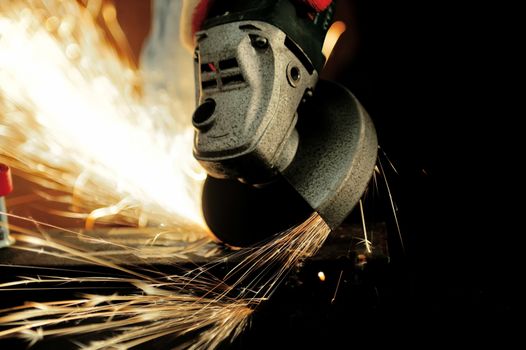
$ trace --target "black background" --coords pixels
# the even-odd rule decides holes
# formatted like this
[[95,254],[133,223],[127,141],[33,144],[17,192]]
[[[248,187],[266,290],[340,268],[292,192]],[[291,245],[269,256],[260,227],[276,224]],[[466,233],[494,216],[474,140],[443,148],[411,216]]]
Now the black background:
[[[359,44],[339,43],[338,49],[346,49],[340,45],[353,46],[349,64],[326,74],[347,86],[364,105],[376,124],[380,144],[398,170],[398,174],[387,174],[397,206],[406,249],[404,254],[398,245],[393,224],[383,211],[384,218],[389,224],[392,261],[388,269],[375,275],[369,291],[347,288],[335,305],[330,304],[330,292],[324,292],[314,285],[297,290],[283,288],[274,301],[273,311],[258,330],[257,314],[252,333],[256,341],[245,340],[245,347],[250,348],[256,344],[270,346],[269,334],[286,334],[283,347],[326,348],[351,348],[360,344],[372,346],[387,342],[393,345],[421,345],[459,340],[469,344],[497,340],[500,345],[518,337],[516,319],[524,309],[522,282],[520,237],[523,230],[518,216],[513,214],[520,184],[515,167],[520,158],[514,158],[514,130],[511,122],[516,114],[511,107],[511,93],[505,79],[516,74],[504,48],[510,37],[500,33],[505,21],[500,10],[490,4],[486,5],[437,1],[407,2],[351,1],[338,9],[351,12],[352,36]],[[291,306],[291,300],[298,300],[299,306]]]

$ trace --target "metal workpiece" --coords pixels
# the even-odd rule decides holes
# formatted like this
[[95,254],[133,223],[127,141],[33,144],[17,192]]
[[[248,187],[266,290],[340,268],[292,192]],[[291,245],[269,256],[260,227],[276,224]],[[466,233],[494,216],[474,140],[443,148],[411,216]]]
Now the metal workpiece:
[[283,31],[268,23],[257,21],[242,21],[219,25],[197,33],[196,68],[196,85],[199,90],[199,103],[192,119],[195,128],[194,155],[211,177],[237,179],[245,183],[258,184],[267,182],[288,167],[295,155],[299,141],[296,129],[298,107],[314,88],[318,78],[317,72],[306,67],[301,61],[307,59],[301,54],[301,49],[292,42]]
[[369,116],[356,98],[345,87],[333,82],[319,81],[313,99],[303,110],[298,127],[300,142],[296,156],[283,175],[296,190],[325,221],[333,229],[339,226],[359,201],[372,177],[376,162],[378,145],[374,126]]

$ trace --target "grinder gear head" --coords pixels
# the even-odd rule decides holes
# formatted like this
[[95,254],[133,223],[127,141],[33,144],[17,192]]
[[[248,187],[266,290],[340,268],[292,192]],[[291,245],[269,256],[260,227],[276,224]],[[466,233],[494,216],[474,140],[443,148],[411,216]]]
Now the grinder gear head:
[[[214,2],[200,31],[196,33],[196,85],[198,105],[192,120],[195,128],[194,155],[212,178],[214,186],[232,187],[232,180],[236,180],[243,189],[244,197],[269,198],[260,191],[272,191],[272,183],[279,183],[278,188],[285,182],[299,195],[286,198],[275,198],[274,202],[301,198],[311,210],[317,211],[331,228],[339,226],[361,197],[373,173],[377,152],[377,141],[374,126],[364,109],[349,91],[336,83],[322,81],[318,84],[318,77],[325,60],[321,52],[323,41],[332,18],[332,5],[322,12],[312,13],[312,7],[305,7],[305,1],[289,0],[235,0]],[[220,223],[234,220],[241,215],[238,204],[230,214],[227,202],[236,198],[220,199],[221,206],[215,209],[221,212],[222,220],[213,219],[205,210],[205,218],[213,232],[224,242],[234,245],[247,245],[261,239],[261,234],[252,241],[246,238],[258,223],[253,221],[245,228],[223,230]],[[278,220],[263,213],[262,220]],[[269,234],[288,227],[273,227]],[[246,207],[252,208],[248,199]],[[273,206],[271,201],[266,206]]]
[[219,25],[197,33],[198,49],[197,76],[200,93],[199,99],[200,103],[193,116],[193,124],[196,129],[194,155],[210,175],[219,178],[237,179],[245,183],[256,184],[266,183],[289,166],[295,156],[299,141],[296,129],[298,107],[306,95],[310,95],[318,79],[317,71],[307,70],[300,60],[287,46],[288,39],[285,33],[275,26],[259,21],[243,21]]

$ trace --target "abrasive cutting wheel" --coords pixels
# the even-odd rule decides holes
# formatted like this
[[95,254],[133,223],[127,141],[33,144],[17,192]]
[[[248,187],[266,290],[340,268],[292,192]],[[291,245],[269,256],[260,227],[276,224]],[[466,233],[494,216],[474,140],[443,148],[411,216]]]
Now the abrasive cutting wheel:
[[333,82],[319,81],[314,97],[300,108],[297,127],[299,138],[299,144],[293,160],[289,166],[271,182],[262,186],[253,186],[229,179],[217,179],[209,176],[205,184],[203,196],[203,212],[208,225],[219,240],[231,246],[248,246],[301,222],[316,210],[332,229],[340,225],[361,198],[373,173],[377,154],[377,141],[374,127],[368,115],[353,95],[344,87]]

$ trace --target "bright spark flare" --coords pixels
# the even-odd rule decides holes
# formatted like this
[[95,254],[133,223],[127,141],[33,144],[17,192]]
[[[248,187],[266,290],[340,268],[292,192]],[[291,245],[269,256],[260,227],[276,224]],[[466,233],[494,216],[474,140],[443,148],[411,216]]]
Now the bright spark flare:
[[90,209],[107,208],[94,212],[92,221],[104,216],[124,213],[136,221],[146,216],[151,221],[168,226],[192,225],[203,233],[205,225],[200,213],[200,191],[205,174],[192,157],[192,128],[184,119],[167,112],[169,108],[138,97],[137,89],[138,73],[123,62],[109,45],[91,13],[72,0],[28,1],[19,0],[0,3],[0,153],[7,157],[7,163],[39,181],[47,177],[47,186],[74,193],[76,202]]
[[326,276],[324,272],[323,271],[319,271],[321,272],[318,272],[318,277],[321,282],[325,282],[326,280]]
[[[73,0],[16,0],[0,3],[0,155],[13,167],[25,173],[26,177],[49,188],[72,193],[75,207],[91,211],[87,221],[92,226],[97,219],[118,214],[131,224],[152,221],[163,226],[193,229],[204,234],[205,230],[200,214],[200,194],[204,173],[191,157],[192,131],[187,118],[167,112],[179,108],[162,98],[139,98],[137,91],[139,73],[123,62],[105,40],[94,18],[101,9],[101,1],[88,2],[87,11]],[[104,282],[132,284],[137,290],[135,294],[114,296],[86,295],[82,299],[30,304],[0,311],[0,324],[8,327],[0,332],[0,337],[18,335],[32,344],[48,336],[64,336],[109,330],[114,335],[82,347],[86,349],[129,348],[168,335],[176,336],[199,332],[186,347],[193,349],[215,348],[226,338],[238,335],[246,325],[254,307],[271,296],[288,272],[302,260],[316,253],[331,230],[317,214],[313,214],[307,221],[261,245],[234,253],[241,262],[222,279],[213,276],[207,269],[223,262],[219,260],[181,275],[165,275],[148,271],[138,272],[124,267],[116,255],[106,256],[50,240],[44,231],[34,232],[22,227],[11,227],[18,242],[12,249],[27,250],[113,269],[120,276],[75,278],[46,277],[30,278],[0,285],[0,289],[9,290],[18,286]],[[104,19],[115,20],[110,10]],[[131,251],[119,247],[124,255]],[[139,256],[150,251],[135,252]]]
[[137,292],[129,295],[85,295],[82,299],[42,303],[27,303],[23,306],[0,311],[0,324],[9,328],[0,331],[0,338],[17,335],[33,343],[50,336],[67,336],[113,330],[114,335],[106,339],[95,341],[81,348],[93,350],[113,348],[126,349],[169,335],[175,338],[189,334],[194,335],[191,342],[181,347],[192,349],[214,349],[227,338],[237,336],[245,327],[256,306],[270,297],[292,268],[308,257],[315,254],[329,234],[330,229],[318,214],[314,214],[303,223],[281,234],[262,246],[244,249],[232,254],[229,259],[241,261],[222,280],[216,277],[208,270],[223,262],[224,258],[180,275],[164,275],[150,271],[137,272],[124,267],[118,263],[96,256],[80,247],[73,247],[56,242],[23,228],[15,228],[14,237],[19,244],[13,248],[26,250],[33,246],[40,247],[39,253],[62,257],[112,269],[121,276],[125,274],[130,277],[111,277],[105,276],[65,278],[49,276],[27,277],[18,281],[0,284],[0,290],[15,290],[20,286],[38,285],[58,285],[62,286],[66,283],[100,283],[105,282],[130,284],[137,288]]
[[337,21],[332,24],[327,33],[324,42],[322,49],[323,54],[328,60],[336,45],[338,41],[341,36],[347,29],[345,23],[341,21]]

